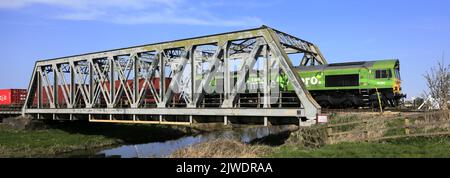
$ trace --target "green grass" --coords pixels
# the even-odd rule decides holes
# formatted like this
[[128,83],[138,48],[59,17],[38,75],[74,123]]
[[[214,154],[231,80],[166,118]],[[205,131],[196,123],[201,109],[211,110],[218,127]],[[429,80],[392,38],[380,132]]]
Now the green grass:
[[441,157],[450,158],[450,137],[435,137],[433,138],[416,138],[400,139],[383,142],[376,142],[366,143],[364,142],[342,143],[331,145],[327,145],[318,149],[311,150],[307,150],[292,146],[285,145],[280,147],[274,147],[271,153],[265,157],[286,158],[443,158]]
[[25,130],[21,131],[12,129],[0,124],[0,157],[54,157],[59,154],[79,150],[88,150],[96,148],[121,144],[133,144],[144,143],[169,139],[178,138],[184,136],[187,132],[165,126],[145,125],[117,124],[89,123],[78,123],[53,123],[49,129],[41,130]]
[[116,144],[120,142],[119,140],[99,135],[93,135],[73,134],[57,129],[52,129],[36,131],[19,131],[10,129],[0,125],[0,157],[43,157],[73,150],[87,149],[89,148],[106,146]]

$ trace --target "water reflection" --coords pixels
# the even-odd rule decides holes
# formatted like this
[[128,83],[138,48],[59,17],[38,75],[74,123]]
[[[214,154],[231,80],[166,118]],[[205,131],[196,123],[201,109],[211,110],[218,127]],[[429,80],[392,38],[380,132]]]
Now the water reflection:
[[293,130],[293,126],[273,126],[271,127],[262,127],[240,128],[231,130],[207,133],[199,135],[193,136],[189,136],[185,137],[175,140],[171,140],[163,142],[156,142],[144,144],[130,145],[126,145],[115,148],[104,150],[97,153],[97,155],[103,155],[106,157],[119,156],[122,158],[156,158],[165,157],[169,155],[173,152],[179,149],[198,143],[205,142],[211,140],[223,138],[224,139],[232,139],[240,141],[245,143],[249,143],[253,140],[262,138],[271,135]]

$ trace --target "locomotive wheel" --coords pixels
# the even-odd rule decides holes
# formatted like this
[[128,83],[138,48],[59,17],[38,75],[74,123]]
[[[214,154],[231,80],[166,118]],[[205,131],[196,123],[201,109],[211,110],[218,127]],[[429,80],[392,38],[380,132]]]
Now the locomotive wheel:
[[349,100],[344,100],[346,101],[342,102],[340,107],[347,108],[351,108],[353,106],[353,102]]
[[318,102],[321,107],[327,109],[329,109],[331,107],[331,103],[330,102],[325,100],[322,100]]

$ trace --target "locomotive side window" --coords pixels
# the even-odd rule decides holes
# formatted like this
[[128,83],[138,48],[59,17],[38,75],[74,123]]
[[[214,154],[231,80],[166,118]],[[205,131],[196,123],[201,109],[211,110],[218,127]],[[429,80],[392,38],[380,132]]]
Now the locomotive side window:
[[376,70],[375,73],[375,78],[377,79],[386,78],[390,78],[392,77],[392,73],[391,70]]
[[333,75],[325,76],[325,87],[336,87],[353,86],[359,86],[359,75],[357,74],[351,74],[349,75]]

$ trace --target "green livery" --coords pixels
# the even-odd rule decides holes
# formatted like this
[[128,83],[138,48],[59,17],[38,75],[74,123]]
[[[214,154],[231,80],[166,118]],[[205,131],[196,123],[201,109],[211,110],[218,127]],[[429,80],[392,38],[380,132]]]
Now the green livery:
[[[366,61],[356,62],[336,63],[323,65],[309,66],[297,66],[295,69],[305,85],[307,89],[314,98],[322,107],[331,108],[368,107],[372,107],[379,106],[379,100],[382,106],[387,106],[394,107],[398,106],[401,99],[405,97],[401,92],[400,63],[398,59],[392,59],[388,60]],[[286,75],[282,72],[275,78],[281,92],[295,92]],[[247,81],[247,89],[252,88],[261,88],[263,83],[261,75],[257,76],[253,73],[249,77]],[[219,80],[224,80],[217,75],[211,84],[214,88]]]
[[[297,71],[308,90],[336,90],[359,89],[372,89],[376,88],[380,89],[389,88],[395,88],[398,93],[399,91],[400,80],[399,71],[399,60],[381,60],[379,61],[356,62],[332,64],[320,66],[296,67]],[[331,81],[334,79],[338,80],[341,79],[341,82],[327,85],[326,80]],[[292,86],[289,84],[289,90],[292,90]],[[358,75],[356,76],[352,77],[352,75]]]
[[[377,91],[379,93],[383,106],[390,106],[394,107],[398,105],[400,99],[406,96],[401,93],[400,61],[396,59],[388,60],[366,61],[358,62],[336,63],[332,64],[313,66],[300,66],[295,68],[309,91],[320,104],[327,107],[332,106],[350,107],[372,105],[376,105],[378,101]],[[280,87],[288,90],[293,90],[292,85],[288,84]]]

